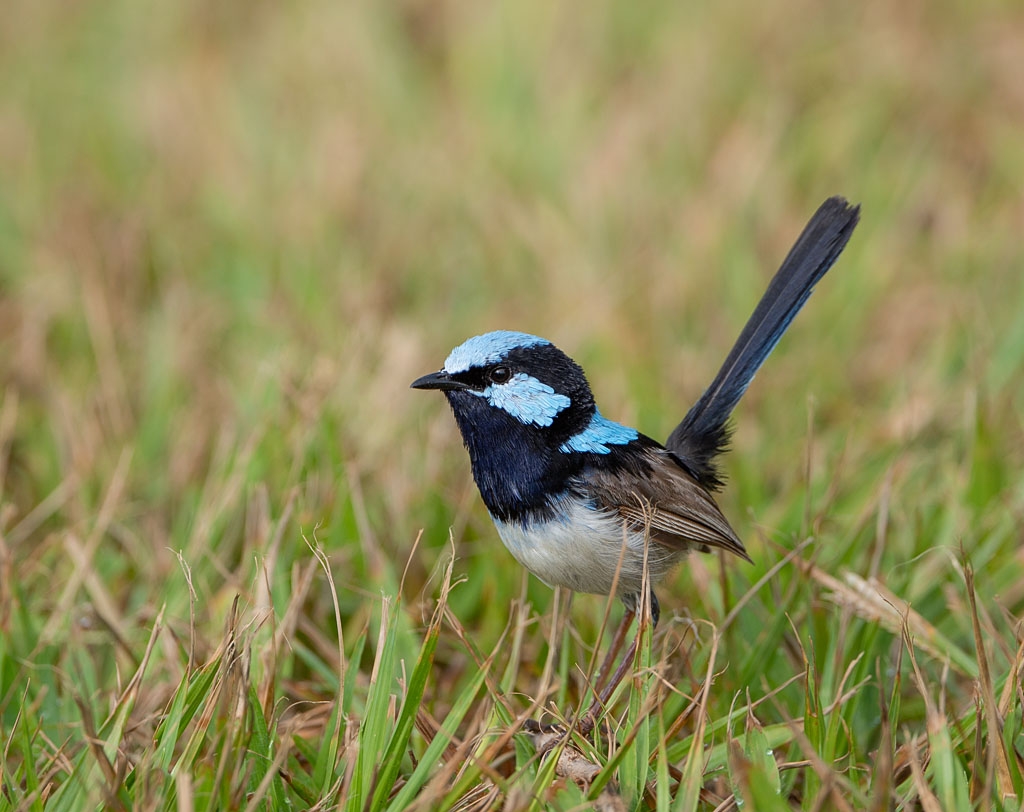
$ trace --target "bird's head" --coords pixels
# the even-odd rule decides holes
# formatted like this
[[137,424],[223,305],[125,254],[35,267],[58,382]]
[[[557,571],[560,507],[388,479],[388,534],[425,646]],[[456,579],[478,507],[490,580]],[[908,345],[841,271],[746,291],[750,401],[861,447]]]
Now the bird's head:
[[441,370],[413,381],[412,388],[441,390],[446,394],[471,459],[475,481],[492,515],[501,520],[551,511],[552,494],[562,493],[569,478],[578,473],[586,457],[610,455],[612,448],[629,444],[639,437],[637,431],[604,419],[597,410],[589,384],[580,366],[547,340],[526,333],[499,331],[473,337],[451,351]]
[[452,350],[440,371],[423,376],[412,383],[412,388],[442,390],[446,395],[467,443],[474,430],[504,430],[513,434],[541,432],[557,445],[586,426],[595,410],[594,399],[582,369],[564,353],[545,339],[521,332],[495,331],[471,338]]

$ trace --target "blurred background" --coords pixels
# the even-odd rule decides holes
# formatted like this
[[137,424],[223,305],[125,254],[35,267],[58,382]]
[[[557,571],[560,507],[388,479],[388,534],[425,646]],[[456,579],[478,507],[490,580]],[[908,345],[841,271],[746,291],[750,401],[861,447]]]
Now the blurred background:
[[[1024,335],[1021,232],[1024,227],[1024,12],[1013,2],[822,4],[795,0],[763,8],[735,2],[606,4],[429,2],[267,3],[44,2],[9,8],[0,33],[0,366],[8,420],[4,504],[8,529],[63,483],[61,511],[94,510],[125,448],[130,448],[122,498],[159,559],[219,456],[257,436],[266,470],[245,474],[280,490],[302,483],[310,509],[322,512],[353,479],[363,482],[386,550],[406,550],[420,526],[443,540],[442,515],[423,513],[424,488],[470,500],[468,468],[442,401],[406,390],[413,377],[439,367],[448,349],[474,333],[506,327],[545,335],[583,363],[605,414],[663,438],[710,379],[783,254],[821,199],[839,193],[863,205],[863,222],[838,271],[828,277],[739,409],[736,466],[753,453],[766,478],[799,476],[795,446],[816,396],[815,420],[847,435],[857,454],[885,442],[942,439],[972,417],[978,395],[998,396],[994,409],[1017,414]],[[1020,470],[1020,424],[1012,419],[996,455]]]
[[[839,193],[863,205],[862,226],[741,403],[723,508],[759,557],[761,535],[785,541],[811,529],[821,533],[820,558],[871,556],[874,511],[883,482],[895,526],[893,561],[907,561],[928,543],[972,546],[990,530],[1018,526],[1022,511],[1024,306],[1024,12],[1018,2],[702,2],[482,3],[463,0],[159,3],[34,0],[6,7],[0,34],[0,496],[6,614],[28,606],[43,644],[93,638],[96,615],[135,649],[160,605],[186,624],[189,596],[176,551],[191,565],[199,623],[219,630],[226,601],[253,586],[251,568],[280,528],[284,574],[270,589],[287,593],[289,556],[309,557],[301,536],[316,536],[331,557],[345,618],[396,587],[419,530],[426,532],[409,568],[407,591],[427,590],[451,531],[467,582],[452,595],[467,626],[485,609],[486,595],[518,595],[524,576],[496,541],[443,399],[408,390],[411,379],[440,367],[450,347],[486,329],[520,329],[548,337],[585,366],[604,414],[663,439],[711,378],[784,254],[820,201]],[[1011,609],[1024,600],[1019,570],[999,568],[985,588]],[[530,580],[527,593],[543,607],[551,592]],[[308,611],[330,625],[327,600]]]

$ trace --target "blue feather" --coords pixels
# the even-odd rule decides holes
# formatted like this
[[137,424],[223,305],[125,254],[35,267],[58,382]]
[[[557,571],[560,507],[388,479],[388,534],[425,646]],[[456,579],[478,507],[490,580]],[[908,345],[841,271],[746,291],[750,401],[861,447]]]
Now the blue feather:
[[638,434],[636,430],[611,421],[602,416],[596,409],[590,422],[584,430],[572,437],[560,446],[560,451],[567,453],[575,452],[586,453],[607,454],[611,453],[611,446],[625,445],[637,439]]
[[501,409],[524,424],[531,424],[542,427],[549,427],[556,416],[570,406],[572,402],[569,397],[556,393],[552,387],[525,373],[517,373],[505,384],[492,384],[480,392],[471,392],[487,399],[490,405]]
[[833,197],[826,201],[811,219],[776,273],[714,380],[667,439],[665,446],[683,459],[705,487],[716,489],[722,485],[722,480],[714,459],[728,447],[729,436],[728,419],[762,365],[809,297],[817,283],[831,267],[845,247],[859,219],[859,207],[849,205],[843,198]]
[[551,344],[548,340],[527,333],[511,331],[494,331],[488,333],[472,337],[451,351],[444,365],[444,370],[450,374],[464,372],[474,367],[480,367],[500,362],[511,350]]

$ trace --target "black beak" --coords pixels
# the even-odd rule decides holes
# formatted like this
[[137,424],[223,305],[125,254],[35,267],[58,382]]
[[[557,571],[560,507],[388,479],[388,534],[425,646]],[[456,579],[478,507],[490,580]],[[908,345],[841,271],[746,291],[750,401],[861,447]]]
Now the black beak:
[[470,387],[465,383],[452,379],[446,371],[443,370],[425,375],[412,382],[411,387],[415,389],[451,391],[452,390],[464,390]]

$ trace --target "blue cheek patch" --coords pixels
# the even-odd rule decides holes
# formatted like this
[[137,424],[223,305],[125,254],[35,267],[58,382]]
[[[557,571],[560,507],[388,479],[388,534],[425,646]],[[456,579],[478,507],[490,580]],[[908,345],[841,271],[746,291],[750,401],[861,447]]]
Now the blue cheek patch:
[[638,435],[636,430],[611,421],[604,417],[596,410],[586,429],[568,440],[560,446],[560,451],[566,453],[577,452],[584,453],[607,454],[611,452],[610,446],[625,445],[637,439]]
[[518,373],[505,384],[493,384],[478,394],[486,398],[491,405],[504,411],[524,424],[531,424],[541,427],[549,427],[557,415],[571,405],[571,399],[564,395],[556,393],[552,387],[525,373]]

